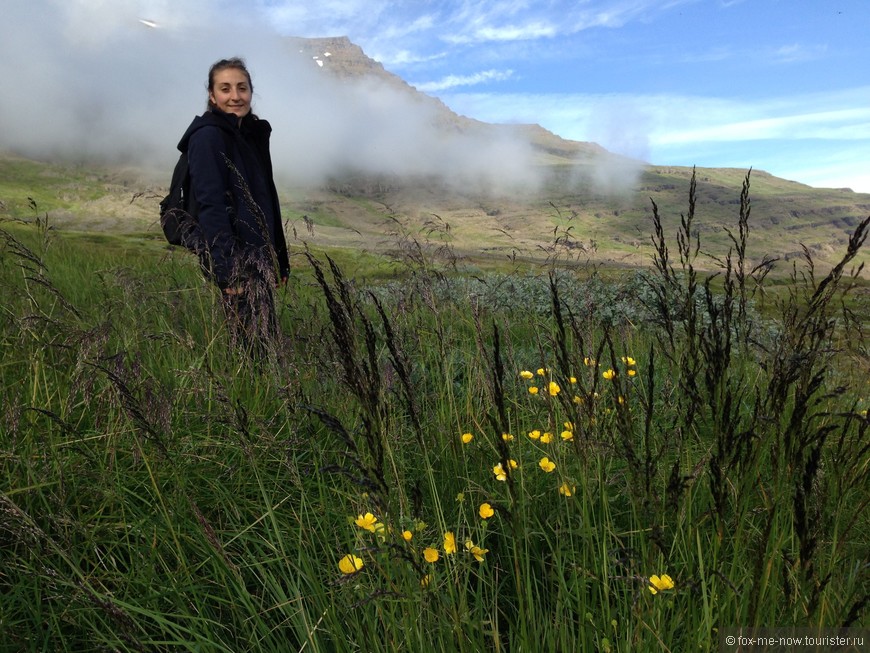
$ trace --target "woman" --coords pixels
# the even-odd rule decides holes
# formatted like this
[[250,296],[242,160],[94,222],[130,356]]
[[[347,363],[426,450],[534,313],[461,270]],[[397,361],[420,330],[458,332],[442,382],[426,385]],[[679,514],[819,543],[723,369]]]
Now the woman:
[[251,112],[253,88],[250,75],[243,60],[233,57],[216,62],[209,71],[207,111],[194,119],[179,143],[178,149],[188,153],[191,188],[190,205],[195,206],[199,229],[196,246],[205,273],[221,290],[232,334],[246,345],[272,339],[277,332],[273,293],[276,281],[285,282],[289,273],[289,260],[273,173],[269,145],[271,125]]

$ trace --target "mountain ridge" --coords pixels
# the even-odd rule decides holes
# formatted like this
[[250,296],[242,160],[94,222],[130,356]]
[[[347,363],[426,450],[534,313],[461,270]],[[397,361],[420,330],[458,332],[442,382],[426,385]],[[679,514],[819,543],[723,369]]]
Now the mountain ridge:
[[521,136],[539,151],[570,159],[582,154],[617,156],[596,143],[566,139],[536,123],[513,123],[499,124],[487,123],[455,112],[439,99],[420,91],[396,74],[389,71],[378,61],[368,56],[360,46],[354,43],[346,36],[314,37],[287,37],[288,46],[290,50],[310,59],[313,64],[341,79],[352,80],[367,77],[376,77],[381,81],[412,96],[419,102],[434,108],[436,115],[436,127],[463,133],[507,132]]

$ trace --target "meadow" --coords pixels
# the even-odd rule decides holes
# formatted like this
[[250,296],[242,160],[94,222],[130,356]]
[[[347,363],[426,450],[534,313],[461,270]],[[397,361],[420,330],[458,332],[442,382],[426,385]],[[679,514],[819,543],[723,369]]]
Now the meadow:
[[808,250],[803,260],[747,259],[753,215],[747,175],[724,250],[709,252],[700,240],[693,178],[687,210],[666,229],[656,207],[649,228],[647,268],[614,272],[577,262],[568,233],[554,233],[554,243],[537,262],[508,270],[479,268],[451,254],[449,242],[404,232],[394,260],[378,264],[341,252],[294,247],[292,283],[277,291],[282,337],[254,357],[232,345],[216,293],[203,281],[192,256],[183,251],[144,247],[130,239],[66,233],[34,209],[33,220],[0,223],[0,556],[0,651],[714,651],[727,627],[866,628],[870,619],[870,435],[867,337],[870,303],[860,260],[870,218],[858,224],[835,266],[821,273]]

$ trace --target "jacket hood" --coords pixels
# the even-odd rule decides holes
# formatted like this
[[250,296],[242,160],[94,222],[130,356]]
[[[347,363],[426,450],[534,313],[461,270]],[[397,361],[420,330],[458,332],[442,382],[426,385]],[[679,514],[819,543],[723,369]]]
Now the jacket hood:
[[214,126],[224,130],[230,133],[237,133],[238,129],[236,121],[236,116],[214,109],[195,117],[185,132],[178,144],[177,149],[182,152],[187,152],[189,141],[193,133],[206,126]]
[[232,134],[246,133],[249,131],[271,133],[271,127],[267,121],[259,119],[255,114],[250,113],[245,116],[240,125],[237,116],[226,113],[216,108],[213,108],[194,118],[179,142],[177,148],[183,152],[187,151],[190,138],[195,131],[207,126],[215,126]]

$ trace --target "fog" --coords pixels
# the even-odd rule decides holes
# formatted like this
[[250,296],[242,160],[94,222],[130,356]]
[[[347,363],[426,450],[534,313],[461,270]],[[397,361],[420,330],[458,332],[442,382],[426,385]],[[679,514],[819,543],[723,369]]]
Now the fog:
[[65,0],[33,0],[18,2],[3,0],[0,47],[5,62],[0,107],[0,148],[35,157],[132,165],[169,172],[177,155],[176,144],[191,120],[205,109],[207,72],[213,61],[230,56],[244,56],[253,75],[255,112],[273,125],[273,157],[278,180],[298,184],[318,184],[330,174],[352,169],[378,174],[436,175],[448,181],[494,191],[538,186],[529,145],[521,141],[459,138],[432,127],[433,108],[376,80],[350,82],[331,75],[259,18],[240,6],[201,0]]
[[650,121],[647,114],[631,103],[615,98],[597,102],[590,108],[587,132],[593,142],[605,144],[608,153],[598,155],[593,158],[591,171],[587,173],[578,172],[575,183],[580,184],[590,184],[600,192],[616,196],[630,196],[636,186],[649,158],[649,141]]

